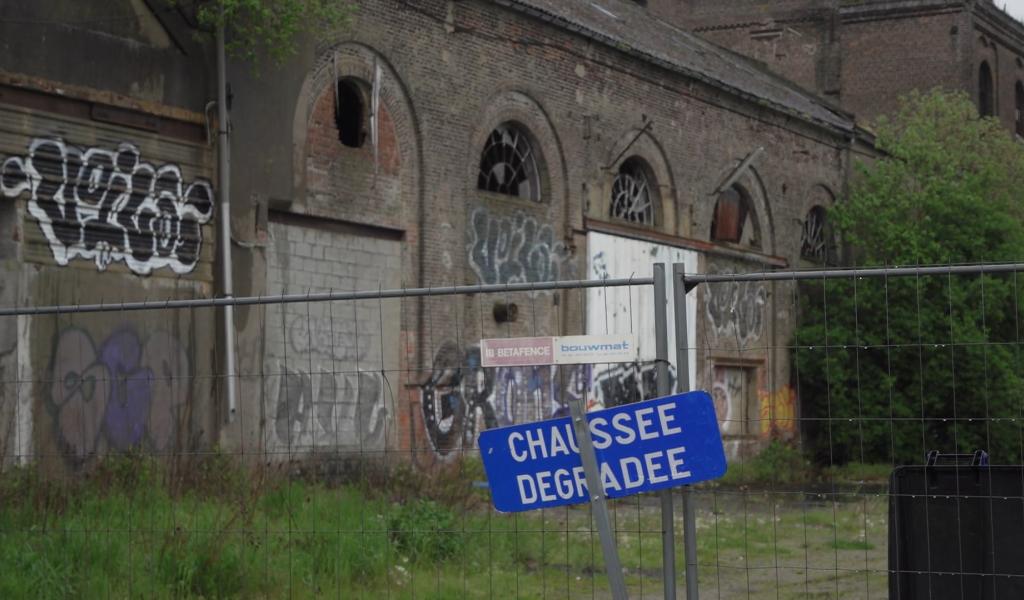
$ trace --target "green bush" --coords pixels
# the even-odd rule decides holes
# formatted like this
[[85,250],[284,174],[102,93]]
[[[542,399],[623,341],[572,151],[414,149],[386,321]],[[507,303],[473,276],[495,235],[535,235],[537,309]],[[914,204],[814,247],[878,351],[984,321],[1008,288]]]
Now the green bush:
[[769,445],[753,458],[730,465],[725,477],[718,481],[724,485],[751,485],[766,486],[774,484],[792,484],[806,482],[812,478],[813,471],[810,464],[798,449],[774,439]]
[[[1018,349],[1020,318],[1016,275],[993,276],[928,276],[881,279],[848,279],[806,282],[800,285],[800,321],[793,344],[804,428],[803,441],[817,464],[836,466],[852,461],[865,463],[920,464],[928,450],[968,453],[980,448],[989,451],[996,463],[1015,464],[1022,460],[1018,426],[1014,422],[1024,398],[1023,359]],[[851,252],[848,258],[859,265],[917,265],[1021,261],[1024,257],[1024,222],[1019,184],[1024,178],[1024,150],[995,119],[978,119],[975,106],[965,94],[937,92],[906,98],[898,114],[877,124],[877,145],[887,155],[861,167],[849,197],[828,214]]]
[[415,500],[395,507],[388,521],[388,529],[398,551],[415,562],[422,561],[440,561],[453,557],[462,547],[462,534],[457,528],[457,518],[452,510],[431,500]]

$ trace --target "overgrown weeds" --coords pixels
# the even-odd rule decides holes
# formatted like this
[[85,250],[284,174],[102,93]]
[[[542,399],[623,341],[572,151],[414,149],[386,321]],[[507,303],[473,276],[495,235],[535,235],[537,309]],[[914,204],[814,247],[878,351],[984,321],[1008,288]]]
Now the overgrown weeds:
[[731,464],[725,477],[712,484],[729,487],[755,487],[767,489],[777,486],[787,487],[829,483],[836,483],[852,485],[870,484],[885,485],[893,467],[885,464],[850,463],[843,465],[832,465],[824,467],[816,465],[797,447],[774,439],[759,453],[751,458]]
[[206,598],[268,596],[304,588],[313,597],[325,589],[381,588],[402,564],[435,565],[459,560],[467,554],[459,516],[486,498],[470,484],[483,473],[478,464],[451,464],[432,472],[405,465],[362,464],[328,467],[328,460],[301,465],[243,466],[230,455],[216,451],[165,462],[142,454],[111,455],[84,474],[65,481],[47,479],[31,468],[13,468],[0,476],[0,598],[43,598],[133,596]]

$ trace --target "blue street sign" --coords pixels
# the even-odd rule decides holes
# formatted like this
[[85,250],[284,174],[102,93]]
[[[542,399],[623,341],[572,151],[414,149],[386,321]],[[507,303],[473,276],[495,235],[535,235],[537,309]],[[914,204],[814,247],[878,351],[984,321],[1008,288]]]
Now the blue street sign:
[[[727,466],[713,401],[706,392],[699,391],[620,406],[587,414],[602,482],[608,497],[615,498],[714,479],[725,474]],[[583,467],[573,426],[569,417],[483,431],[478,440],[495,508],[503,512],[516,512],[585,502],[589,500]]]

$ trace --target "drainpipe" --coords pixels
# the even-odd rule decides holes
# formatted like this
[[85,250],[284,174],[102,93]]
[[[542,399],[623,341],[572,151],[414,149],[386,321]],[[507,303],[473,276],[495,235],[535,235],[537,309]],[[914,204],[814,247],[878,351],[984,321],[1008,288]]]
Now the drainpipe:
[[[218,146],[218,170],[220,201],[219,223],[223,294],[225,298],[233,298],[233,280],[231,250],[230,174],[229,122],[228,117],[227,96],[224,12],[222,6],[220,22],[216,32],[217,70]],[[232,305],[225,305],[223,314],[226,367],[227,398],[228,412],[227,419],[229,424],[234,421],[237,409],[236,398],[235,337]]]

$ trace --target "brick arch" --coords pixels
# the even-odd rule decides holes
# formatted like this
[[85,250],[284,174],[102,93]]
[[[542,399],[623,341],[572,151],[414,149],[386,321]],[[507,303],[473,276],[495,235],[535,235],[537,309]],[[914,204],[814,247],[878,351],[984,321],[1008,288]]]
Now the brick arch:
[[836,196],[828,184],[823,183],[816,183],[807,188],[807,193],[803,195],[799,205],[801,214],[805,213],[814,206],[822,206],[827,209],[831,209],[837,203]]
[[367,140],[363,147],[368,161],[363,177],[374,177],[373,188],[382,191],[398,188],[398,202],[377,214],[370,214],[373,224],[402,229],[408,228],[422,201],[421,144],[418,125],[406,87],[388,61],[379,53],[365,45],[345,42],[324,49],[303,83],[293,119],[294,204],[304,212],[324,212],[315,208],[315,197],[324,187],[315,179],[324,175],[322,171],[337,171],[338,162],[343,154],[340,141],[331,140],[333,122],[325,122],[333,118],[334,82],[339,79],[347,79],[357,82],[365,91],[367,112],[376,69],[380,68],[380,147],[377,172],[373,174],[372,147]]
[[[761,176],[755,167],[750,166],[733,184],[742,188],[749,200],[755,213],[762,241],[760,253],[773,255],[777,252],[774,217],[767,192]],[[696,221],[699,225],[698,233],[699,237],[710,239],[710,230],[718,195],[712,191],[708,191],[707,201],[699,203],[695,208],[697,213]],[[742,159],[735,159],[712,180],[716,182],[724,182],[741,163]]]
[[[801,228],[801,237],[790,247],[785,249],[796,265],[804,258],[802,249],[803,237],[807,232],[803,229],[806,225],[812,211],[819,207],[824,209],[826,221],[830,222],[829,212],[836,206],[837,202],[836,196],[829,186],[823,183],[818,183],[809,187],[807,193],[803,195],[798,206],[800,211],[798,217]],[[825,233],[832,238],[828,241],[834,254],[826,259],[826,262],[838,259],[839,241],[834,228],[830,224]]]
[[487,138],[496,127],[508,122],[514,123],[528,134],[538,153],[538,165],[541,172],[542,204],[555,214],[564,210],[568,195],[565,163],[561,141],[547,113],[538,102],[524,92],[512,90],[500,92],[485,102],[478,112],[480,118],[471,132],[466,145],[466,156],[467,176],[463,178],[467,198],[478,196],[476,185],[481,153]]
[[595,204],[596,212],[593,216],[600,219],[608,219],[610,195],[614,180],[622,164],[631,158],[639,158],[649,167],[658,185],[659,204],[656,208],[656,226],[653,228],[672,235],[676,232],[677,200],[673,173],[663,147],[654,135],[639,128],[633,128],[622,133],[609,148],[606,155],[603,183],[604,183],[601,200]]

